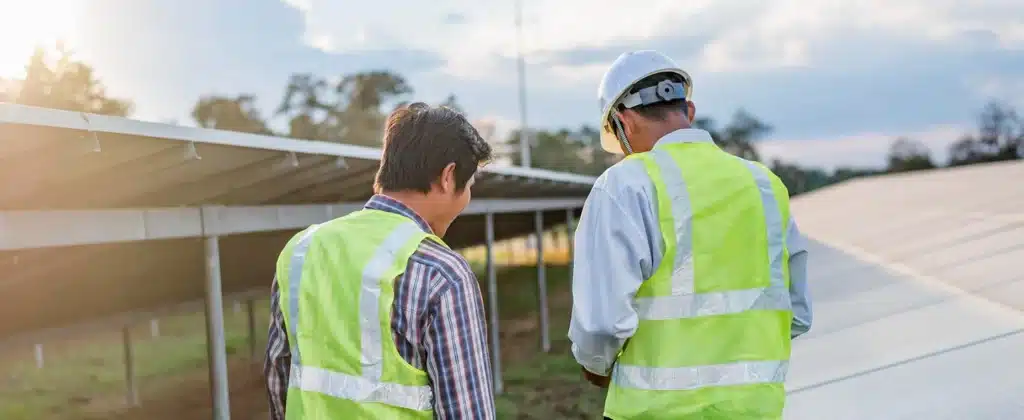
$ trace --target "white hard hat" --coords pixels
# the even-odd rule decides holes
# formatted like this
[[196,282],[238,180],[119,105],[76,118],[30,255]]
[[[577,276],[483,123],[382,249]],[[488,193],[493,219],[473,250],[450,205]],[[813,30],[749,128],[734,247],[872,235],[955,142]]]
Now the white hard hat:
[[[601,112],[601,145],[606,152],[622,154],[622,148],[613,128],[609,121],[612,112],[620,102],[628,108],[662,101],[667,97],[662,94],[668,92],[671,99],[690,98],[692,83],[690,76],[677,65],[672,59],[654,50],[644,50],[625,53],[619,56],[604,75],[598,89]],[[650,88],[648,92],[639,92],[628,94],[631,87],[642,79],[658,73],[673,73],[681,76],[684,81],[681,88],[671,83]]]

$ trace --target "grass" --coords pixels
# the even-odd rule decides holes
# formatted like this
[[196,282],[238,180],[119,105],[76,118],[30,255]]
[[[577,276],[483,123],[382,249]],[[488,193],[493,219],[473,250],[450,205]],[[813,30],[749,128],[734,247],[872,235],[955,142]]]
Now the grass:
[[[499,284],[499,313],[502,320],[502,344],[505,392],[495,399],[499,419],[588,419],[601,418],[604,393],[583,380],[580,367],[571,356],[567,335],[571,306],[569,271],[566,266],[547,266],[547,273],[552,345],[550,353],[540,353],[539,332],[536,328],[537,308],[536,267],[516,267],[503,272]],[[533,327],[516,331],[511,328],[518,323],[524,323]]]
[[[505,393],[496,399],[500,419],[600,418],[603,394],[580,378],[580,369],[571,357],[566,333],[571,305],[568,269],[564,266],[547,266],[551,327],[552,351],[546,354],[540,352],[537,309],[536,266],[503,268],[499,273],[499,296]],[[0,355],[0,419],[31,419],[134,418],[156,419],[154,414],[126,408],[121,331],[109,331],[83,339],[45,344],[46,366],[42,369],[36,368],[31,347]],[[143,408],[168,407],[208,404],[207,390],[204,385],[206,368],[205,330],[203,314],[197,313],[161,318],[159,337],[151,337],[148,322],[131,328],[134,346],[137,383]],[[227,304],[225,329],[229,361],[235,363],[256,362],[249,359],[246,315],[244,310],[236,314]],[[231,378],[234,418],[242,418],[234,408],[235,400],[265,400],[257,369],[241,370],[253,378]],[[262,359],[268,315],[267,301],[256,305],[257,361]],[[549,261],[564,260],[564,256],[548,256]],[[488,297],[485,280],[482,285],[484,300]],[[181,414],[170,418],[203,418]],[[237,391],[240,382],[249,387]],[[265,418],[265,413],[250,418]]]
[[[0,419],[80,418],[92,411],[102,411],[105,406],[123,406],[126,393],[122,337],[120,330],[95,335],[85,339],[45,344],[44,349],[45,365],[43,369],[36,368],[31,348],[22,351],[0,355],[0,371],[5,372],[0,383]],[[159,322],[160,335],[152,338],[148,322],[131,328],[137,382],[141,392],[159,384],[162,378],[175,373],[206,368],[207,364],[205,328],[203,313],[179,315],[163,318]],[[229,309],[225,313],[226,347],[230,358],[248,357],[247,321],[244,311],[237,314]],[[261,352],[265,339],[268,308],[265,301],[257,303],[257,351]]]

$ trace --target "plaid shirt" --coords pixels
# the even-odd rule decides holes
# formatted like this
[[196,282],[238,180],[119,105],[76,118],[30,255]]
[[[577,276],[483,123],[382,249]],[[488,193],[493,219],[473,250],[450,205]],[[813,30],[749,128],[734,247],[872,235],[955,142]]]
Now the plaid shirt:
[[[495,419],[495,414],[485,318],[480,290],[474,273],[461,255],[428,239],[422,243],[409,261],[406,271],[397,279],[391,324],[392,336],[402,357],[412,365],[427,372],[433,390],[435,419]],[[278,285],[275,277],[272,287],[271,318],[264,370],[267,380],[272,420],[284,420],[289,373],[291,366],[290,347],[279,303]],[[376,195],[367,202],[365,208],[392,212],[413,219],[425,232],[432,232],[426,222],[407,206],[386,196]]]

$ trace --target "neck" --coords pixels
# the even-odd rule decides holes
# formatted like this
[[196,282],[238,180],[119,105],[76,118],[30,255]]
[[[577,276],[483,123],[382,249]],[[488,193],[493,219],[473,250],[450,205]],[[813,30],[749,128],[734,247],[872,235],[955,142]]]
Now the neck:
[[443,237],[449,224],[448,222],[444,222],[444,217],[435,210],[444,206],[438,206],[430,195],[414,191],[410,192],[388,192],[382,191],[381,194],[400,202],[412,210],[428,224],[433,234]]
[[654,130],[655,138],[655,142],[668,134],[678,130],[690,128],[690,124],[688,120],[685,116],[680,115],[679,118],[673,118],[663,124],[661,124]]
[[672,132],[682,129],[690,128],[690,125],[683,120],[681,121],[669,121],[651,126],[648,132],[650,137],[645,137],[646,141],[642,143],[650,146],[644,148],[649,151],[662,138]]

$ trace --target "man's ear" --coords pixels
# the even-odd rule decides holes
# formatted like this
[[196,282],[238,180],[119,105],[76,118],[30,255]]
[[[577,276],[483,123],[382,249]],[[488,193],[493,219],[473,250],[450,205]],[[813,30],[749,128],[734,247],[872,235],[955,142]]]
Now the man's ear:
[[439,181],[440,181],[440,187],[442,188],[442,192],[449,193],[449,192],[454,193],[456,189],[456,177],[455,172],[456,164],[453,162],[445,166],[442,171]]
[[620,112],[616,111],[623,130],[627,137],[632,133],[636,132],[636,127],[637,119],[639,116],[636,112],[630,109],[626,109]]
[[695,112],[696,110],[694,102],[690,101],[687,101],[687,116],[691,124],[694,121],[695,117]]

